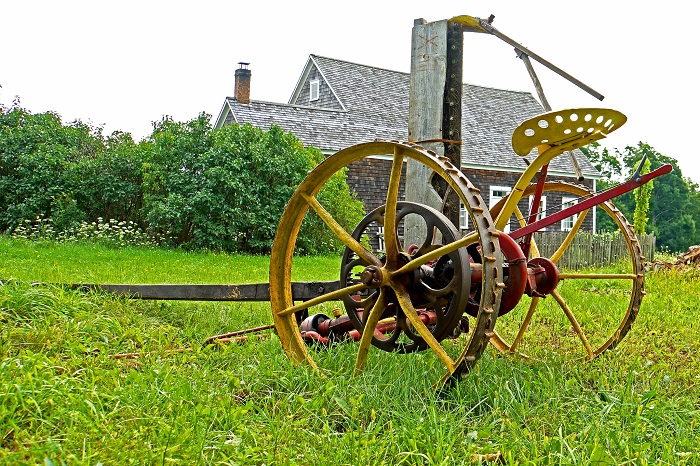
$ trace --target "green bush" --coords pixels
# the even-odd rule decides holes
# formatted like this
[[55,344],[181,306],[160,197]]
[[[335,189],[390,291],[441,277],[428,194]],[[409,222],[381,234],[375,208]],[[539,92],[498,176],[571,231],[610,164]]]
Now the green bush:
[[75,163],[70,165],[67,175],[76,205],[87,219],[95,220],[99,217],[133,222],[141,224],[142,192],[141,187],[142,181],[143,149],[135,144],[129,133],[116,132],[102,140],[103,147],[91,157],[83,157]]
[[[322,161],[324,156],[315,148],[307,148],[292,135],[273,125],[268,132],[249,125],[233,124],[214,130],[209,127],[209,115],[203,114],[188,123],[178,123],[166,118],[157,125],[152,137],[150,163],[144,170],[144,205],[150,233],[169,244],[194,249],[210,249],[261,254],[269,254],[284,207],[309,170]],[[343,173],[338,173],[318,197],[326,200],[331,212],[342,225],[351,230],[364,214],[362,204],[351,195]],[[338,251],[341,246],[330,231],[319,227],[320,219],[310,214],[299,237],[300,251],[308,253],[328,253]]]
[[[102,237],[104,232],[100,225],[128,224],[145,232],[163,246],[269,254],[280,217],[288,200],[309,171],[324,159],[317,149],[304,147],[298,139],[274,126],[268,132],[251,126],[230,125],[220,129],[212,129],[209,115],[203,113],[188,122],[176,122],[168,116],[155,124],[151,137],[136,144],[128,133],[116,132],[106,138],[100,130],[77,121],[65,126],[55,113],[31,114],[16,103],[10,108],[0,108],[0,231],[27,238],[81,238],[90,225],[97,225],[91,237]],[[340,223],[351,231],[364,214],[361,203],[351,195],[343,173],[338,173],[318,196]],[[299,239],[300,251],[308,253],[337,252],[343,246],[313,213],[304,222]],[[100,219],[114,219],[104,224]]]
[[57,115],[50,113],[34,115],[17,106],[0,113],[0,206],[0,229],[4,231],[18,226],[22,220],[34,218],[38,215],[49,216],[55,208],[55,200],[62,200],[68,188],[64,174],[70,160],[76,156],[72,152],[71,143],[79,138],[76,132],[85,137],[85,128],[65,128]]
[[50,112],[35,115],[22,108],[17,101],[11,108],[0,107],[0,225],[0,231],[11,232],[28,219],[32,220],[39,216],[51,220],[58,232],[74,228],[83,222],[101,217],[130,221],[138,221],[141,198],[140,152],[129,134],[118,133],[104,139],[100,128],[95,128],[77,121],[64,126],[59,116]]

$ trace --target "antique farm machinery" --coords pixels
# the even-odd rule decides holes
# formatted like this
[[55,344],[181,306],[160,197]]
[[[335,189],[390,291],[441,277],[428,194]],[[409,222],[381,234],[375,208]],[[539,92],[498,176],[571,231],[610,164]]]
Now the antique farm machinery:
[[[386,351],[406,353],[430,348],[447,369],[441,383],[456,380],[466,374],[490,342],[502,353],[515,353],[527,346],[525,342],[543,300],[548,296],[570,327],[564,331],[578,341],[582,357],[589,360],[616,346],[629,330],[637,314],[644,292],[643,256],[631,225],[609,200],[672,170],[667,165],[643,176],[637,171],[628,182],[597,195],[583,186],[547,180],[547,166],[553,158],[605,137],[627,122],[624,114],[610,109],[586,108],[549,112],[524,121],[513,132],[512,147],[520,157],[534,156],[508,195],[489,210],[478,190],[463,174],[453,156],[460,124],[450,124],[453,102],[461,102],[461,59],[461,36],[465,31],[490,33],[515,46],[530,72],[546,109],[550,110],[529,61],[531,57],[598,97],[602,96],[494,29],[489,21],[463,15],[438,24],[415,22],[411,103],[444,110],[438,132],[421,137],[433,150],[415,143],[380,140],[347,148],[331,156],[311,172],[292,197],[280,221],[271,256],[270,299],[277,333],[289,357],[315,365],[308,348],[310,342],[327,343],[351,338],[359,342],[354,372],[363,371],[370,345]],[[366,157],[391,156],[391,171],[383,205],[368,214],[352,232],[344,231],[315,197],[333,174]],[[305,214],[311,208],[346,246],[341,262],[339,288],[295,305],[292,287],[295,241]],[[625,259],[619,269],[608,273],[563,273],[556,266],[595,207],[606,212],[626,243]],[[423,185],[446,186],[443,199],[456,195],[468,213],[470,230],[462,236],[454,218],[425,203],[399,200],[404,161],[409,172],[426,174]],[[533,233],[569,218],[568,232],[550,257],[541,256]],[[429,81],[439,74],[435,62],[447,63],[437,90],[438,104],[420,97],[426,90],[414,92],[414,84],[420,88],[420,71],[427,72]],[[578,309],[579,293],[600,289],[594,283],[605,283],[598,308]],[[362,243],[374,224],[384,229],[384,247],[380,252]],[[542,218],[540,205],[545,196],[572,204]],[[310,310],[334,300],[342,300],[344,311],[334,318]],[[524,295],[531,300],[520,307],[515,323],[495,329],[496,318],[515,310]],[[424,120],[412,128],[409,116],[409,137],[431,123]],[[538,323],[539,330],[550,331],[558,326]],[[507,231],[512,216],[521,228]],[[299,325],[299,313],[310,313]],[[530,198],[530,211],[520,211]],[[445,53],[432,62],[431,53]],[[556,345],[559,337],[553,336],[549,340]],[[572,163],[580,180],[580,168]],[[458,76],[458,86],[450,83]],[[445,47],[438,46],[443,36]]]
[[[549,109],[528,58],[533,58],[602,100],[601,95],[497,31],[488,20],[462,16],[436,23],[415,23],[409,134],[412,142],[377,140],[340,150],[311,171],[291,198],[280,220],[271,255],[270,284],[230,285],[101,285],[103,289],[144,299],[174,299],[246,301],[270,301],[276,332],[289,358],[316,366],[313,348],[349,341],[359,341],[354,373],[364,370],[371,345],[388,352],[407,353],[430,349],[447,369],[439,384],[454,381],[466,375],[491,342],[502,353],[530,354],[529,337],[549,343],[552,349],[589,360],[616,346],[627,334],[639,310],[644,291],[644,259],[632,227],[610,200],[672,170],[668,164],[646,175],[637,171],[628,182],[598,194],[581,185],[547,180],[547,166],[553,158],[605,137],[625,124],[626,117],[618,111],[596,108],[549,111],[521,123],[512,134],[512,150],[526,161],[526,168],[507,196],[489,209],[480,192],[459,168],[460,158],[462,38],[464,32],[490,33],[515,46],[533,78],[545,109]],[[369,157],[389,159],[391,168],[383,205],[368,213],[352,232],[345,230],[316,196],[336,172]],[[609,272],[561,272],[556,265],[597,209],[603,210],[624,240],[623,257]],[[339,281],[294,282],[296,238],[306,214],[313,211],[345,246],[338,270]],[[566,220],[567,232],[549,255],[540,254],[536,233]],[[400,200],[400,186],[417,176],[419,187],[442,186],[442,204],[413,198],[413,188]],[[463,235],[454,214],[455,199],[465,207],[469,228]],[[380,228],[384,231],[381,245],[368,241],[369,234]],[[437,103],[430,100],[431,84],[437,82]],[[214,337],[207,342],[224,341],[242,332]],[[581,298],[585,294],[595,294],[595,304]],[[540,209],[546,196],[550,209]],[[428,92],[419,90],[427,82]]]

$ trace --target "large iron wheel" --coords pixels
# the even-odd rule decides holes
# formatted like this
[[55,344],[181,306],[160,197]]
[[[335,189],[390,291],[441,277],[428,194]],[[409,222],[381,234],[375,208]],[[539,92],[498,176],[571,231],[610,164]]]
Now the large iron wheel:
[[[363,293],[373,296],[363,307],[363,316],[358,325],[362,331],[355,366],[355,374],[362,372],[378,324],[389,306],[397,307],[397,315],[407,320],[402,333],[413,336],[408,345],[431,349],[447,369],[439,384],[466,374],[483,352],[492,336],[499,305],[502,282],[498,234],[477,189],[445,157],[439,157],[415,144],[377,141],[349,147],[331,156],[309,173],[290,200],[280,221],[271,254],[270,281],[271,306],[277,332],[285,352],[294,361],[316,365],[301,336],[295,313],[332,301]],[[356,161],[376,155],[388,155],[392,157],[390,177],[386,188],[383,219],[384,235],[384,252],[379,253],[346,231],[319,202],[316,196],[331,176]],[[453,329],[454,311],[449,312],[441,329],[435,332],[421,320],[417,307],[425,305],[421,279],[414,279],[423,267],[446,256],[451,260],[464,260],[467,244],[477,244],[481,252],[483,273],[481,299],[478,313],[458,340],[463,347],[456,355],[450,355],[439,339]],[[411,207],[421,215],[441,219],[433,225],[443,232],[448,243],[418,245],[421,252],[412,256],[397,234],[400,218],[407,205],[398,201],[403,166],[406,159],[413,159],[427,167],[440,177],[459,195],[475,228],[475,232],[457,240],[445,225],[446,218],[433,215],[428,207]],[[295,245],[301,224],[310,207],[361,262],[360,280],[346,281],[344,288],[295,305],[292,298],[291,281]],[[456,281],[447,284],[451,302],[462,303],[469,288],[459,290]],[[469,275],[460,273],[459,284]],[[439,300],[440,291],[432,295]]]
[[[638,313],[643,295],[644,274],[642,253],[633,229],[619,210],[609,201],[596,206],[605,212],[617,231],[611,234],[620,237],[622,246],[617,252],[612,252],[613,263],[604,265],[602,272],[596,264],[589,270],[568,270],[564,263],[569,256],[577,254],[577,248],[594,248],[593,237],[586,244],[575,239],[585,234],[581,228],[585,219],[593,217],[593,212],[588,210],[566,220],[569,231],[559,231],[560,239],[553,244],[545,244],[534,234],[529,257],[546,257],[559,267],[559,283],[547,298],[535,296],[529,299],[523,299],[509,315],[499,319],[499,328],[490,341],[502,353],[517,353],[528,356],[542,355],[551,350],[561,356],[590,360],[617,346],[629,331]],[[543,195],[549,200],[591,197],[592,192],[583,186],[554,181],[545,183]],[[498,214],[505,202],[505,198],[491,209],[492,216]],[[523,193],[523,199],[535,193],[536,186],[531,184]],[[525,225],[522,212],[516,208],[514,214],[521,226]],[[550,230],[566,229],[559,223],[550,226]]]
[[[471,273],[469,256],[466,248],[460,248],[425,264],[411,274],[406,274],[404,281],[414,307],[420,310],[430,332],[438,342],[449,336],[456,336],[461,330],[458,326],[468,303]],[[408,263],[446,244],[452,243],[460,239],[459,231],[441,212],[428,206],[409,202],[396,202],[396,214],[397,236],[405,218],[415,214],[424,220],[426,226],[422,238],[416,238],[418,243],[402,247],[400,255],[401,262]],[[375,331],[371,341],[374,346],[385,351],[405,353],[426,349],[427,343],[415,330],[401,307],[395,305],[397,300],[390,292],[387,300],[384,296],[384,308],[379,315],[387,322],[384,332]],[[349,317],[356,329],[363,332],[367,324],[369,314],[365,311],[375,305],[382,295],[381,286],[343,297],[344,306]],[[356,283],[363,273],[375,270],[371,264],[346,246],[342,259],[340,281],[343,287]],[[358,241],[373,230],[384,227],[386,206],[381,206],[368,214],[353,231],[352,236]],[[379,260],[384,260],[380,251]]]

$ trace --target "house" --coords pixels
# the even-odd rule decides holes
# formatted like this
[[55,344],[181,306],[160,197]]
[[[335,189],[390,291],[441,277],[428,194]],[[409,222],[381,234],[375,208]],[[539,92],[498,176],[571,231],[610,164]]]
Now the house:
[[[272,123],[293,133],[305,144],[316,147],[328,155],[346,147],[378,138],[405,141],[408,135],[409,74],[315,55],[310,55],[287,104],[249,100],[251,73],[246,62],[237,71],[234,97],[227,97],[215,124],[216,128],[235,122],[267,129]],[[543,112],[540,103],[529,93],[464,84],[462,100],[462,171],[480,190],[485,201],[491,206],[508,194],[528,163],[515,154],[511,146],[511,133],[521,122]],[[382,204],[384,199],[376,195],[387,184],[391,162],[381,157],[364,159],[352,164],[348,171],[348,182],[368,211]],[[560,155],[549,164],[548,178],[575,181],[574,172],[568,157]],[[585,178],[584,184],[593,189],[600,175],[583,154],[577,151],[576,155]],[[544,197],[542,210],[570,201],[566,198],[550,199]],[[595,215],[586,217],[583,229],[594,231]],[[549,228],[566,230],[572,223],[569,218]],[[466,215],[462,215],[461,228],[468,228]],[[524,200],[523,211],[528,208]]]

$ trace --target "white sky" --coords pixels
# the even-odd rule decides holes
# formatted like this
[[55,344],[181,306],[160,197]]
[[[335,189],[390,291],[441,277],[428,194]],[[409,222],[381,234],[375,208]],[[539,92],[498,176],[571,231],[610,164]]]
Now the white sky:
[[[606,96],[602,103],[540,65],[534,65],[553,109],[602,106],[619,110],[628,115],[628,123],[605,141],[605,146],[621,148],[644,140],[664,155],[677,159],[684,174],[700,184],[700,158],[693,142],[698,130],[693,116],[700,106],[698,71],[698,5],[688,0],[645,1],[588,0],[584,2],[517,0],[447,2],[355,0],[346,2],[237,0],[229,1],[84,1],[0,0],[0,102],[8,106],[18,94],[24,107],[35,113],[51,110],[61,115],[65,123],[77,118],[104,127],[107,134],[115,130],[129,131],[137,141],[151,133],[152,123],[166,114],[184,122],[204,111],[216,118],[227,95],[233,95],[234,72],[240,60],[252,63],[251,99],[279,102],[287,102],[310,53],[400,71],[409,72],[411,30],[415,17],[435,21],[463,14],[485,18],[494,13],[496,28]],[[508,45],[490,35],[465,34],[465,82],[506,89],[535,92],[523,65]]]

